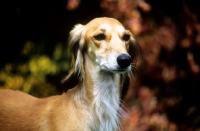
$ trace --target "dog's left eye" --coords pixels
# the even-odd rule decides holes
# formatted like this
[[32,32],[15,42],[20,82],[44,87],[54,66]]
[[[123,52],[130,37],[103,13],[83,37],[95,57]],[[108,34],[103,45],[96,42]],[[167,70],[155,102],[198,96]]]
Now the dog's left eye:
[[107,39],[105,38],[107,37],[103,34],[99,34],[93,37],[95,38],[95,39],[99,41]]
[[130,35],[128,34],[124,34],[122,38],[124,41],[128,41],[130,39]]

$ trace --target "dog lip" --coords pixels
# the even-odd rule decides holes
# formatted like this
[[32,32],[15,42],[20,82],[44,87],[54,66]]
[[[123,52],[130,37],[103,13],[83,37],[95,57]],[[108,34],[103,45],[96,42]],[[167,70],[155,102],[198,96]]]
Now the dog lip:
[[117,70],[111,69],[104,69],[101,71],[105,71],[115,73],[123,73],[128,71],[128,69],[115,69]]
[[121,73],[129,71],[129,68],[128,67],[124,68],[119,67],[111,69],[107,68],[108,67],[102,66],[104,67],[100,69],[106,71],[107,71],[115,73]]
[[110,70],[109,71],[117,73],[121,73],[126,72],[128,71],[127,67],[126,69],[122,69]]
[[117,70],[112,70],[115,71],[127,71],[129,69],[115,69]]
[[116,73],[122,74],[127,72],[129,70],[112,70],[109,72]]

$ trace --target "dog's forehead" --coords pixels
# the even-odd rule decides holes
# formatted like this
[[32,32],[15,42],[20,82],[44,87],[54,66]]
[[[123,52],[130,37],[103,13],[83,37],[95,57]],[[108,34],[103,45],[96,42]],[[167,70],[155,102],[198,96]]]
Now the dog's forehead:
[[106,23],[102,23],[101,25],[100,23],[99,29],[106,32],[107,31],[113,31],[114,30],[118,32],[124,32],[125,30],[125,28],[123,26],[119,25],[114,25],[110,26],[112,25]]
[[95,30],[100,30],[104,31],[115,30],[120,32],[124,32],[125,30],[124,26],[117,20],[113,18],[110,18],[105,17],[101,18],[97,18],[90,21],[87,25],[88,26],[93,26],[91,27]]

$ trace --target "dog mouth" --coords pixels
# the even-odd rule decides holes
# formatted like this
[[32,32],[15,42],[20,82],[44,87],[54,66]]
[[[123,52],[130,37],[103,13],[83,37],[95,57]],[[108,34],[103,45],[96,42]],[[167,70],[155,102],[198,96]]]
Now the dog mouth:
[[113,66],[107,65],[102,64],[101,66],[100,64],[100,70],[108,72],[116,73],[120,73],[119,74],[127,72],[131,70],[131,65],[125,67],[121,67],[117,65],[111,65]]
[[123,68],[111,69],[105,68],[104,71],[112,72],[113,73],[117,73],[121,74],[129,71],[131,69],[127,68]]
[[111,72],[118,73],[124,73],[128,71],[128,69],[118,69],[116,70],[111,70]]

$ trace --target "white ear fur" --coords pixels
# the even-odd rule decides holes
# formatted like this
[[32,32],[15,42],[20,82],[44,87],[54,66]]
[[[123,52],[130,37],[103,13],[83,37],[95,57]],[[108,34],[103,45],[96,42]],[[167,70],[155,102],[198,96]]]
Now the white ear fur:
[[81,81],[84,77],[84,66],[83,68],[84,62],[83,64],[84,60],[83,55],[84,39],[84,26],[80,24],[77,24],[74,28],[70,33],[69,41],[68,45],[69,43],[69,48],[72,53],[72,67],[74,70],[74,72],[79,78]]
[[[74,46],[70,44],[74,44],[76,42],[80,41],[83,34],[82,32],[84,31],[84,25],[78,24],[74,26],[76,27],[72,28],[74,29],[70,31],[70,39],[69,37],[70,41],[69,40],[70,47]],[[84,43],[79,43],[79,46],[83,46],[84,45],[80,45]]]

